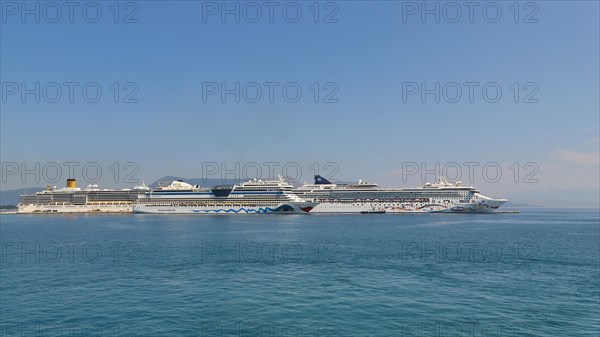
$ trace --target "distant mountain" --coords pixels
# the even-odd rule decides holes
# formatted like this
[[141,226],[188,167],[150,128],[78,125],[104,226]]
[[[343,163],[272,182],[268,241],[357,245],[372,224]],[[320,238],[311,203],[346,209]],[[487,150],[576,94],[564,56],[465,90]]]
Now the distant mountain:
[[32,188],[23,188],[19,189],[11,190],[0,191],[0,205],[17,205],[19,202],[19,196],[23,194],[34,194],[44,189],[40,187],[34,187]]
[[505,203],[501,208],[541,208],[545,206],[534,205],[526,203],[514,202],[509,201]]

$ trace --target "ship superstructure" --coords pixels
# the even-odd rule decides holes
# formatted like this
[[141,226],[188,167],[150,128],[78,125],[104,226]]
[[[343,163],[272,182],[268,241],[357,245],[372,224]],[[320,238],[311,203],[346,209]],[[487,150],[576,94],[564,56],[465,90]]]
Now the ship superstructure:
[[320,203],[310,211],[313,213],[412,213],[435,212],[491,212],[498,208],[508,200],[504,199],[495,199],[484,196],[475,187],[462,186],[460,182],[451,183],[441,177],[434,183],[427,183],[421,187],[411,188],[381,188],[377,184],[360,181],[355,184],[334,184],[317,174],[314,184],[305,184],[301,187],[293,190],[295,194],[307,200]]
[[150,188],[144,184],[138,185],[130,189],[101,189],[96,185],[89,185],[85,188],[77,188],[75,179],[68,179],[66,187],[62,188],[58,188],[49,186],[44,190],[30,195],[21,195],[17,213],[86,213],[90,212],[121,213],[128,213],[132,212],[133,203],[137,200],[139,196],[150,190]]
[[185,214],[213,214],[244,213],[252,214],[265,213],[307,213],[318,203],[306,201],[292,192],[293,186],[281,178],[276,180],[251,180],[238,185],[228,186],[217,186],[210,188],[202,188],[196,185],[191,185],[182,181],[175,181],[166,186],[160,186],[153,191],[146,193],[135,202],[133,209],[134,213]]

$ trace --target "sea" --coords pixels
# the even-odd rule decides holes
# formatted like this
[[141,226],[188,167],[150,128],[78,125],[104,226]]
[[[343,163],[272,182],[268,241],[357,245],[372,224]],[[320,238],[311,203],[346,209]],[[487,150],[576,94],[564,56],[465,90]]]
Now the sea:
[[283,337],[469,336],[600,336],[600,210],[527,208],[516,214],[422,214],[274,215],[34,215],[0,214],[0,336],[114,336]]

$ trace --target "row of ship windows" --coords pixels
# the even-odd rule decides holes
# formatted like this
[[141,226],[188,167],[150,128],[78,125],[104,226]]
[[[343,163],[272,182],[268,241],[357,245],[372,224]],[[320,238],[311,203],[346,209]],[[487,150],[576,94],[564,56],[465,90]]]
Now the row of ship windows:
[[[421,194],[394,195],[384,194],[369,194],[369,196],[359,195],[330,195],[326,196],[320,195],[301,195],[301,197],[319,198],[324,199],[324,198],[347,199],[376,199],[374,198],[382,199],[386,199],[421,198],[425,197]],[[464,198],[464,195],[448,194],[437,194],[432,197],[440,198]],[[426,196],[431,197],[433,196]]]
[[[393,195],[438,195],[442,194],[461,195],[466,195],[470,192],[456,191],[427,191],[427,193],[421,192],[406,192],[384,191],[379,191],[366,193],[362,193],[346,191],[333,191],[328,194],[333,194],[340,195],[344,194],[351,195],[370,195],[374,194]],[[327,193],[313,192],[306,192],[297,194],[315,194],[322,195]]]
[[145,202],[189,202],[187,201],[196,202],[214,202],[218,203],[227,202],[250,201],[278,201],[283,202],[290,201],[290,199],[282,197],[275,197],[277,196],[271,198],[267,197],[250,197],[246,196],[242,198],[222,198],[218,199],[212,198],[150,198],[140,199],[140,201]]
[[167,206],[176,207],[252,207],[265,206],[265,203],[239,203],[221,204],[199,203],[154,203],[150,204],[145,204],[144,207],[163,207]]

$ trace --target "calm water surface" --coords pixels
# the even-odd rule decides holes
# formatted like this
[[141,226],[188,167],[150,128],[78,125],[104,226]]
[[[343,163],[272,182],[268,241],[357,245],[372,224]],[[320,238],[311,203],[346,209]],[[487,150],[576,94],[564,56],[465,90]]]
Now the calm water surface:
[[306,336],[600,336],[599,210],[567,210],[527,209],[518,214],[461,215],[457,214],[384,215],[230,215],[202,216],[106,215],[1,215],[0,220],[1,261],[0,276],[0,336],[262,336],[267,337]]

